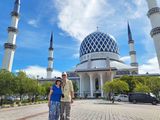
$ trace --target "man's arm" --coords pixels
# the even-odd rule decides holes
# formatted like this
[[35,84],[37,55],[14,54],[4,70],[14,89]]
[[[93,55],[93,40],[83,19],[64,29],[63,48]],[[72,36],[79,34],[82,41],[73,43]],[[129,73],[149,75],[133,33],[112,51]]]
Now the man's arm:
[[72,86],[70,86],[71,90],[70,89],[71,93],[71,97],[73,100],[74,96],[74,92],[72,80],[70,85]]

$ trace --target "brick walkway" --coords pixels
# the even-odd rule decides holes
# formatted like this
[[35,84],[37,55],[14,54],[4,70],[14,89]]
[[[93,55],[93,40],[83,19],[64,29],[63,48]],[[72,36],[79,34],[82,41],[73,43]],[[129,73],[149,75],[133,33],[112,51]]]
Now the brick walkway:
[[[154,106],[150,104],[138,104],[120,103],[116,102],[115,104],[112,104],[108,102],[101,100],[82,100],[78,101],[75,101],[74,104],[72,104],[71,120],[160,120],[160,105]],[[5,109],[1,109],[0,112],[0,120],[47,120],[48,114],[48,109],[47,104],[42,104],[40,105],[35,105],[20,107]]]

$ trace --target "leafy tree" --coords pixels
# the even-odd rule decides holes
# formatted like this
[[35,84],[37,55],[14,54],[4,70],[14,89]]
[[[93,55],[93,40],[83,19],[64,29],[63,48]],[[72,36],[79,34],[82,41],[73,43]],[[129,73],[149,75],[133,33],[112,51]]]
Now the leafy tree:
[[117,93],[125,92],[129,91],[129,87],[127,83],[123,81],[116,79],[115,80],[107,82],[105,84],[103,88],[105,92],[110,93],[108,92]]
[[[37,81],[37,80],[29,78],[28,77],[26,83],[27,81],[27,85],[29,85],[28,88],[28,89],[27,93],[30,99],[33,99],[31,98],[36,97],[36,100],[38,95],[39,95],[39,85]],[[28,83],[29,83],[29,84],[28,84]]]
[[139,92],[150,93],[151,91],[149,87],[140,83],[141,84],[137,84],[134,90],[135,92]]
[[136,85],[135,81],[133,80],[133,76],[123,76],[119,79],[127,83],[129,87],[129,92],[132,92],[134,89]]
[[160,87],[160,79],[159,77],[151,76],[124,76],[120,78],[120,80],[125,81],[129,86],[129,92],[139,91],[140,93],[140,91],[145,92],[149,92],[149,91],[153,93],[158,97],[159,97]]
[[29,93],[31,84],[30,85],[30,81],[26,74],[27,73],[25,73],[21,71],[19,72],[18,73],[16,77],[16,81],[15,79],[16,82],[16,86],[15,90],[18,95],[19,93],[20,99],[21,101],[22,99],[22,95],[27,95],[25,94]]
[[[127,83],[118,79],[114,79],[113,81],[109,81],[105,83],[103,87],[104,91],[104,92],[109,93],[108,95],[110,96],[108,96],[111,101],[112,99],[112,103],[114,103],[114,97],[113,94],[116,93],[123,93],[129,91],[129,87]],[[112,96],[113,98],[111,98]]]
[[2,96],[11,95],[14,93],[14,89],[15,85],[14,87],[15,83],[14,81],[15,77],[14,74],[11,73],[11,72],[4,70],[0,70],[0,99],[1,97],[0,101],[0,105],[4,104],[3,103],[3,101]]
[[77,92],[78,91],[78,87],[76,82],[74,81],[72,81],[74,90],[74,92]]
[[42,84],[42,86],[44,90],[44,94],[47,96],[49,94],[50,90],[51,86],[52,88],[53,83],[51,82],[44,82],[46,83]]
[[15,78],[14,74],[11,73],[11,72],[4,70],[0,70],[0,95],[9,95],[13,94],[14,84],[14,78]]
[[43,95],[44,96],[46,92],[44,87],[41,85],[38,86],[38,91],[39,95]]
[[147,83],[147,85],[150,89],[152,93],[153,93],[158,97],[159,97],[160,87],[160,78],[158,77],[150,77],[150,78]]

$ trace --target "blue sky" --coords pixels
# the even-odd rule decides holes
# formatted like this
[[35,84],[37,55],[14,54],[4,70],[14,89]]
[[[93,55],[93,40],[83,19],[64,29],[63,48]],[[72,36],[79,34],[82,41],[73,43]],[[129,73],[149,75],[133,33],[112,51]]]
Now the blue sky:
[[[21,15],[18,30],[19,28],[19,32],[17,38],[17,48],[15,54],[13,68],[13,72],[20,70],[25,70],[28,74],[44,76],[45,78],[45,70],[47,66],[48,49],[51,31],[55,32],[54,33],[54,75],[59,75],[61,71],[65,71],[70,70],[79,62],[79,47],[81,42],[85,36],[92,32],[96,31],[96,27],[99,26],[99,30],[106,33],[113,35],[116,39],[120,49],[120,55],[122,60],[129,64],[129,50],[127,36],[127,21],[129,21],[136,46],[137,56],[137,60],[140,66],[140,73],[151,72],[159,72],[158,68],[158,64],[154,47],[152,39],[149,33],[151,29],[149,21],[146,15],[148,10],[145,0],[87,0],[89,1],[83,0],[76,1],[74,0],[48,0],[44,2],[44,0],[21,0],[21,6],[20,13]],[[11,19],[10,12],[12,11],[13,7],[14,0],[1,0],[0,9],[0,65],[1,67],[4,50],[3,45],[7,39],[7,27],[10,26]]]

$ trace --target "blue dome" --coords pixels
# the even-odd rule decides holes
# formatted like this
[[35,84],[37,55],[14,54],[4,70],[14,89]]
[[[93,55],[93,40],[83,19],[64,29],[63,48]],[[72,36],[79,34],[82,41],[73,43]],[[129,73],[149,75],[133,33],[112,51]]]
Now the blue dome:
[[95,32],[93,33],[92,33],[86,37],[85,38],[81,44],[80,49],[80,57],[86,54],[94,52],[110,52],[114,53],[119,54],[118,49],[119,51],[118,46],[116,42],[112,36],[111,35],[100,32]]

